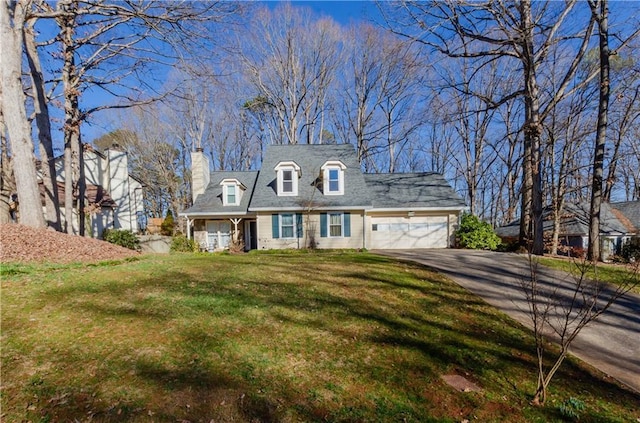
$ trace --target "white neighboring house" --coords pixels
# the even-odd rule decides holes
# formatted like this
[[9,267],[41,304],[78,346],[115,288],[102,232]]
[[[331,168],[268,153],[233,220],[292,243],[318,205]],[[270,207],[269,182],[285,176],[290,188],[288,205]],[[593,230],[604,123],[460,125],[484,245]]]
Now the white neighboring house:
[[[143,184],[128,172],[128,157],[126,151],[115,145],[102,153],[85,144],[83,157],[86,186],[85,198],[85,208],[89,225],[86,226],[87,235],[101,239],[104,229],[123,229],[137,233],[144,230],[145,222],[143,204]],[[63,157],[57,157],[56,162],[56,177],[58,185],[61,214],[61,220],[63,224],[65,220],[64,211],[64,185],[65,177]],[[74,233],[78,233],[78,219],[74,219],[73,225]],[[74,215],[77,216],[77,210],[74,208]]]

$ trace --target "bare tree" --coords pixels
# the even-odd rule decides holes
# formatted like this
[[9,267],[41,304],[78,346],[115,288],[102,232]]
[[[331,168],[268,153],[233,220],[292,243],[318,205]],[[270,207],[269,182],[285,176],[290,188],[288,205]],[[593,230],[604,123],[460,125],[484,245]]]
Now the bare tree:
[[259,102],[253,102],[251,106],[265,105],[274,113],[268,116],[276,117],[275,122],[264,122],[269,128],[276,143],[296,144],[302,142],[311,144],[319,140],[322,132],[328,90],[333,81],[338,60],[337,41],[337,27],[330,19],[322,19],[314,22],[305,14],[285,3],[274,11],[264,8],[257,12],[250,33],[251,39],[245,40],[244,61],[257,95]]
[[[596,263],[591,261],[575,262],[575,270],[571,282],[566,285],[559,283],[544,284],[538,279],[539,273],[538,262],[531,256],[529,257],[530,277],[521,279],[521,286],[526,298],[529,315],[533,325],[536,346],[538,378],[536,391],[532,402],[537,405],[544,405],[547,398],[547,390],[553,377],[561,366],[568,353],[573,342],[582,330],[595,321],[623,296],[640,283],[638,262],[629,270],[628,277],[617,286],[610,286],[599,280]],[[545,364],[545,358],[550,352],[548,348],[547,337],[557,342],[560,348],[549,368]]]
[[[585,24],[586,30],[576,34],[562,33],[569,14],[576,4],[575,0],[564,3],[552,12],[548,2],[532,4],[531,0],[525,0],[517,3],[500,1],[483,3],[454,1],[421,3],[403,2],[400,7],[386,14],[388,24],[395,33],[411,38],[450,58],[458,59],[469,58],[475,59],[479,68],[498,61],[504,66],[521,69],[523,76],[519,85],[490,98],[476,92],[466,93],[484,101],[487,108],[495,108],[514,98],[521,97],[524,103],[523,134],[523,170],[522,174],[520,239],[522,244],[531,242],[531,250],[538,255],[543,253],[542,212],[541,142],[542,124],[548,110],[570,92],[569,87],[584,54],[593,24]],[[553,97],[542,104],[538,81],[538,73],[540,66],[546,59],[551,47],[561,41],[580,39],[582,44],[575,50],[558,90]]]
[[592,174],[592,187],[589,229],[589,236],[587,256],[590,260],[600,260],[600,215],[603,191],[603,173],[610,90],[610,57],[608,23],[608,0],[589,0],[589,4],[593,18],[597,23],[599,39],[599,87],[598,120],[594,148]]
[[350,28],[346,38],[344,55],[347,59],[342,69],[341,87],[338,91],[332,113],[332,119],[342,142],[354,142],[359,160],[367,170],[394,172],[403,154],[403,146],[407,145],[413,133],[424,124],[425,116],[418,104],[420,89],[418,85],[423,77],[425,67],[420,58],[419,51],[409,43],[368,24],[361,24]]

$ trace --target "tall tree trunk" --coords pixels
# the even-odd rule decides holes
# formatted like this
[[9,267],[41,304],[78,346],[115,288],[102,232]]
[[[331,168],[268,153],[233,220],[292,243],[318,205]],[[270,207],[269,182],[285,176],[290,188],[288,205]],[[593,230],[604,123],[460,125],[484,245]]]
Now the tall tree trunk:
[[24,96],[21,77],[22,69],[22,31],[28,3],[2,1],[0,5],[0,51],[2,51],[1,81],[2,101],[2,111],[8,131],[11,147],[17,190],[19,194],[20,212],[20,223],[33,227],[42,228],[46,226],[43,216],[37,177],[30,127],[26,114]]
[[521,244],[524,236],[530,244],[530,252],[535,255],[542,255],[544,249],[542,219],[542,187],[540,147],[541,126],[540,122],[539,95],[536,77],[536,66],[533,46],[534,40],[534,27],[531,14],[531,0],[523,0],[520,5],[522,28],[522,57],[525,81],[525,99],[524,164],[520,238]]
[[74,233],[73,225],[74,219],[74,197],[77,197],[78,222],[79,234],[84,235],[85,220],[84,215],[84,202],[85,192],[84,185],[82,152],[80,134],[80,120],[78,82],[75,65],[75,48],[73,40],[76,23],[77,0],[68,0],[58,2],[58,9],[67,13],[56,19],[61,31],[63,63],[62,77],[64,96],[65,123],[64,127],[65,163],[65,216],[67,233]]
[[598,115],[596,136],[594,148],[592,190],[590,210],[589,237],[587,256],[589,260],[596,261],[600,259],[600,215],[603,191],[603,173],[608,111],[610,89],[609,68],[610,54],[608,40],[608,0],[590,0],[589,4],[593,15],[597,21],[599,37],[600,81]]
[[44,188],[45,200],[45,217],[49,226],[60,232],[60,209],[52,140],[49,111],[45,91],[44,79],[34,37],[33,29],[34,19],[24,27],[24,43],[31,75],[35,118],[38,130],[42,180]]

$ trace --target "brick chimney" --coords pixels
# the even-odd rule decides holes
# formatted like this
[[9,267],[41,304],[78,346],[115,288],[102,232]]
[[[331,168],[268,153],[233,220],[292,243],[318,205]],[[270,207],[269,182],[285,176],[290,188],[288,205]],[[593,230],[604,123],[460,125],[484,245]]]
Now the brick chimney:
[[202,148],[198,147],[196,150],[191,152],[191,162],[192,184],[192,202],[195,202],[198,196],[204,192],[210,181],[210,167],[208,159],[204,153]]

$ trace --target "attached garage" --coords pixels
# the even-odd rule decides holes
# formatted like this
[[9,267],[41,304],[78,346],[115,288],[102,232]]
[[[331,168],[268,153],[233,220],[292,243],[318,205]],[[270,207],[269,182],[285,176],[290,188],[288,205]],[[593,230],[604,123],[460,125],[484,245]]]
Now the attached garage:
[[427,216],[405,217],[385,217],[371,217],[370,238],[370,249],[401,249],[424,248],[445,248],[449,247],[449,223],[448,216]]

